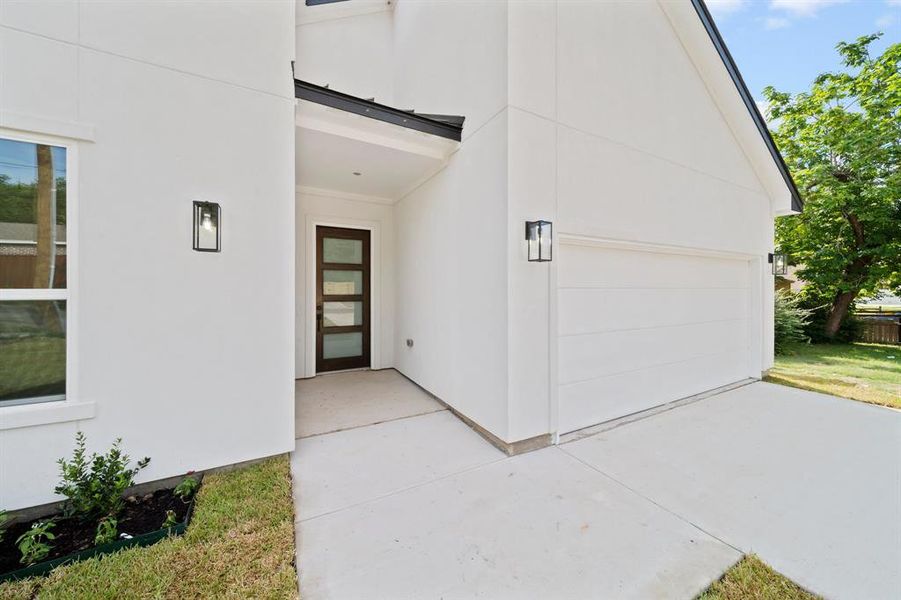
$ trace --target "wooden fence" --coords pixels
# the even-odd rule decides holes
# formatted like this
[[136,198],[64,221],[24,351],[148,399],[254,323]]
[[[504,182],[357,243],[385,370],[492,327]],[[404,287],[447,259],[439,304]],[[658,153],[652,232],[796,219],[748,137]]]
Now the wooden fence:
[[[28,255],[0,255],[0,288],[31,288],[34,284],[34,273],[36,257]],[[56,268],[54,274],[54,288],[66,288],[66,255],[56,255]]]
[[883,314],[877,315],[857,313],[857,317],[862,322],[862,328],[860,341],[873,343],[892,344],[901,344],[901,315],[897,314],[893,315]]

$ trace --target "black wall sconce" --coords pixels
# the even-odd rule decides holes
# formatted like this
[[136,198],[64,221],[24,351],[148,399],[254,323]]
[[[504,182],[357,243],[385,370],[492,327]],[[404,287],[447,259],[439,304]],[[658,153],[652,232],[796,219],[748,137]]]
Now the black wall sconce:
[[219,203],[193,201],[193,250],[204,252],[221,252],[221,213]]
[[525,235],[528,245],[528,260],[531,262],[548,262],[552,260],[552,223],[548,221],[539,220],[537,221],[527,221],[525,225]]
[[768,258],[769,263],[772,265],[772,275],[785,275],[787,272],[787,255],[783,253],[769,253]]

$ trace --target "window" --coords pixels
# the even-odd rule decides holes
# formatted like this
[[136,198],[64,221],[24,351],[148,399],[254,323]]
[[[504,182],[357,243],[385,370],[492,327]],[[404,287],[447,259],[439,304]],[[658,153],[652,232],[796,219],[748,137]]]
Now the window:
[[60,146],[0,137],[0,406],[64,399],[66,392],[68,271],[67,256],[67,149]]

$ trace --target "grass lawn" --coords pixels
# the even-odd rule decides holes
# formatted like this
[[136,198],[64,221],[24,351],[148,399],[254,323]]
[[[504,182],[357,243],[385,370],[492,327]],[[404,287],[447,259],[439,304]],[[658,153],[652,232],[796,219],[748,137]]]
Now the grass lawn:
[[32,392],[37,395],[65,393],[65,379],[66,341],[64,337],[56,337],[35,337],[6,340],[0,339],[0,398],[28,396]]
[[901,408],[901,346],[856,343],[852,344],[797,344],[789,346],[787,354],[776,356],[775,365],[765,380],[772,382],[835,395],[875,404]]
[[820,598],[804,590],[788,579],[776,572],[754,555],[748,555],[726,572],[721,579],[710,586],[697,600],[815,600]]
[[149,598],[193,599],[204,598],[261,598],[284,599],[297,597],[297,582],[294,561],[294,520],[288,457],[279,457],[259,464],[224,473],[207,475],[198,494],[193,519],[184,536],[170,538],[147,548],[133,548],[56,569],[47,577],[0,584],[0,600],[88,598],[92,599]]

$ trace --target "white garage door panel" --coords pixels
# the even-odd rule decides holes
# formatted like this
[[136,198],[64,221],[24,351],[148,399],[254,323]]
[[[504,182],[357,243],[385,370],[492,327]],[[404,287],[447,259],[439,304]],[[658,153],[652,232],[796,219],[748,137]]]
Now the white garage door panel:
[[568,432],[654,407],[676,399],[685,397],[737,381],[746,377],[743,370],[738,366],[746,355],[744,351],[695,358],[685,362],[663,365],[637,373],[631,372],[561,386],[559,393],[560,412],[559,427],[561,432]]
[[607,289],[572,288],[560,290],[558,299],[559,315],[559,335],[568,335],[619,330],[673,326],[683,324],[742,319],[747,317],[749,297],[747,289]]
[[681,325],[674,327],[641,329],[582,335],[564,336],[559,339],[559,382],[563,384],[625,372],[634,372],[665,364],[683,362],[692,358],[728,352],[741,351],[747,349],[748,333],[747,320],[741,320]]
[[750,266],[748,260],[716,257],[561,244],[558,254],[558,381],[559,431],[563,434],[747,378],[750,365]]
[[648,288],[652,289],[667,288],[691,289],[728,288],[748,288],[747,262],[732,259],[614,249],[603,249],[589,246],[561,245],[558,275],[558,287],[563,289],[572,287],[589,288]]

